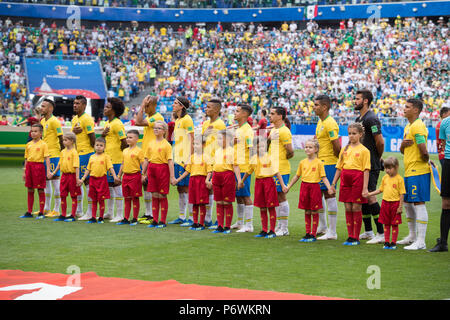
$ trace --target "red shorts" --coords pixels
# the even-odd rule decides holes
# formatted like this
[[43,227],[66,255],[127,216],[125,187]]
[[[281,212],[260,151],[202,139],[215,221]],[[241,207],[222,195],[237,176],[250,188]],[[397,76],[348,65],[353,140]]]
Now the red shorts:
[[319,183],[314,183],[302,182],[301,184],[299,198],[299,203],[298,208],[300,209],[316,211],[323,208],[322,203],[322,194]]
[[197,176],[190,176],[189,183],[188,199],[190,204],[208,204],[209,202],[209,190],[206,186],[205,180],[206,176],[199,175]]
[[262,178],[255,179],[254,200],[254,206],[261,208],[266,208],[275,207],[279,206],[278,195],[275,182],[273,177],[268,177]]
[[386,225],[398,225],[402,223],[401,214],[398,214],[397,211],[398,208],[400,203],[399,201],[390,201],[382,200],[382,202],[380,210],[379,222]]
[[61,174],[60,185],[60,196],[66,198],[70,192],[70,197],[75,197],[79,195],[81,195],[81,188],[77,186],[76,175],[75,173],[63,173]]
[[44,189],[46,186],[46,172],[44,164],[40,162],[29,162],[27,161],[25,169],[25,185],[27,188],[40,189]]
[[213,172],[212,180],[214,199],[216,201],[234,202],[235,200],[236,187],[236,183],[235,176],[233,171],[225,171],[223,172]]
[[129,173],[131,174],[124,173],[122,179],[122,190],[123,196],[127,198],[132,197],[141,197],[142,195],[142,176],[140,172],[135,172],[137,173]]
[[89,191],[88,196],[94,201],[96,201],[104,199],[109,199],[110,197],[109,187],[106,175],[102,177],[96,177],[90,176],[89,179]]
[[339,201],[346,203],[358,203],[360,204],[367,203],[367,199],[362,196],[363,183],[364,177],[364,172],[359,170],[353,170],[343,169],[341,172],[341,178],[339,194]]
[[148,179],[147,191],[156,193],[165,194],[167,195],[169,193],[170,183],[170,175],[169,168],[168,164],[161,164],[149,163],[147,171]]

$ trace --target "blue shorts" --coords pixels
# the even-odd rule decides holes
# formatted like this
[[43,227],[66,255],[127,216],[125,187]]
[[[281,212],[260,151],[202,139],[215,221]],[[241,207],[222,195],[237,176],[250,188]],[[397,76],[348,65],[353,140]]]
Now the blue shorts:
[[79,155],[80,169],[80,178],[83,177],[88,165],[90,157],[95,153],[93,152],[88,154],[83,155]]
[[[114,181],[114,179],[112,175],[111,176],[109,169],[107,172],[107,179],[108,183],[113,183]],[[116,175],[118,174],[120,170],[121,164],[113,164],[113,168],[115,173],[116,173]]]
[[[276,186],[277,193],[278,192],[282,192],[282,188],[280,183],[277,177],[278,176],[274,176],[273,178],[275,182]],[[286,187],[289,182],[290,174],[286,174],[281,176],[285,185],[286,185]]]
[[[336,171],[336,165],[334,164],[330,165],[324,165],[324,166],[326,177],[328,180],[330,184],[331,184],[334,178]],[[322,179],[319,183],[320,187],[321,190],[326,191],[327,189],[327,188],[323,182]]]
[[406,193],[404,199],[405,202],[426,202],[430,201],[430,193],[431,175],[429,172],[428,174],[406,177],[404,178],[405,184]]
[[[185,171],[184,167],[176,163],[174,165],[174,174],[176,179],[178,179]],[[181,180],[180,181],[177,185],[178,186],[189,186],[189,179],[190,175],[187,175],[186,177]]]
[[[55,170],[59,163],[60,157],[49,158],[50,162],[50,169],[52,173]],[[59,177],[60,175],[60,170],[58,170],[55,174],[55,176]],[[47,173],[47,171],[46,162],[44,160],[44,166]]]
[[[251,181],[251,176],[252,175],[248,176],[244,183],[244,187],[241,189],[237,189],[235,195],[237,197],[250,197],[251,195],[250,189]],[[241,172],[241,180],[245,174]],[[236,178],[235,179],[237,182]]]

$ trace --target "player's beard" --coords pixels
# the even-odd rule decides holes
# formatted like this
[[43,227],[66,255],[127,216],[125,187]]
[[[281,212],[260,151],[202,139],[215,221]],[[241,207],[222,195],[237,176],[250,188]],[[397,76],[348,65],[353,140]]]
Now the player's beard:
[[355,105],[354,109],[358,111],[362,109],[363,108],[363,104],[358,104],[360,105],[356,104]]

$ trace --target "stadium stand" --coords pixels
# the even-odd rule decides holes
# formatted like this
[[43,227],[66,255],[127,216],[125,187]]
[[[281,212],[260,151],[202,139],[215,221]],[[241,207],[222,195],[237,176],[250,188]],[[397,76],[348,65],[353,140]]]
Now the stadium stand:
[[102,62],[109,95],[121,97],[129,104],[125,118],[132,119],[137,106],[132,100],[141,93],[153,91],[160,96],[159,107],[162,112],[170,113],[174,97],[181,94],[188,96],[195,110],[201,110],[209,96],[220,95],[230,107],[241,101],[247,101],[256,110],[276,104],[286,107],[290,115],[301,121],[311,121],[313,116],[311,98],[320,92],[326,92],[334,98],[334,114],[345,120],[354,115],[352,108],[352,96],[355,88],[369,87],[376,97],[375,110],[380,117],[390,119],[402,116],[402,107],[407,97],[416,96],[422,98],[426,106],[423,116],[428,119],[438,119],[440,107],[449,106],[448,16],[432,20],[425,18],[399,18],[389,21],[383,19],[379,25],[368,26],[365,20],[343,20],[338,28],[322,27],[315,21],[308,21],[304,30],[294,22],[283,22],[280,28],[268,28],[261,24],[234,23],[225,28],[219,24],[211,28],[197,25],[153,25],[139,28],[111,26],[105,23],[93,28],[82,26],[81,30],[70,30],[51,21],[26,25],[22,22],[7,18],[0,22],[0,102],[2,115],[25,115],[30,113],[31,103],[27,100],[26,83],[22,65],[24,56],[45,55],[99,56]]

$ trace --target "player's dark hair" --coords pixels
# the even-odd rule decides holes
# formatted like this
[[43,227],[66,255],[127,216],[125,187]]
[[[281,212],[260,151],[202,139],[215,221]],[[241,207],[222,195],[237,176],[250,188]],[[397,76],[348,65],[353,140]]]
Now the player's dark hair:
[[42,100],[44,101],[42,102],[47,102],[51,104],[54,110],[56,106],[54,101],[50,99],[46,98]]
[[406,102],[412,104],[414,108],[415,108],[419,110],[419,113],[422,112],[423,108],[423,104],[421,100],[415,98],[411,98],[406,101]]
[[314,100],[319,102],[320,105],[325,105],[329,110],[331,107],[331,100],[329,96],[322,94],[317,96],[316,96]]
[[238,107],[242,108],[241,109],[241,110],[245,110],[248,114],[249,116],[253,113],[253,109],[250,105],[242,103],[243,104],[238,104]]
[[367,89],[360,89],[358,90],[357,90],[356,94],[361,94],[363,98],[363,100],[368,100],[368,106],[370,106],[373,100],[373,95],[371,91]]
[[184,117],[187,113],[187,110],[190,106],[190,102],[187,98],[183,96],[180,96],[175,99],[177,100],[183,105],[183,109],[181,111],[180,118]]
[[111,98],[107,98],[107,100],[111,105],[116,117],[119,118],[121,117],[125,110],[125,107],[123,101],[119,98],[113,97],[109,97]]
[[79,95],[75,97],[75,100],[78,100],[82,102],[82,104],[87,105],[87,101],[86,97],[83,96],[83,95]]
[[209,103],[213,103],[218,105],[221,110],[222,106],[222,101],[219,97],[215,97],[211,99],[207,102]]
[[440,109],[440,117],[444,117],[442,116],[449,111],[450,111],[450,108],[446,107],[444,107]]
[[263,116],[266,116],[267,114],[267,110],[266,109],[262,109],[261,111]]

